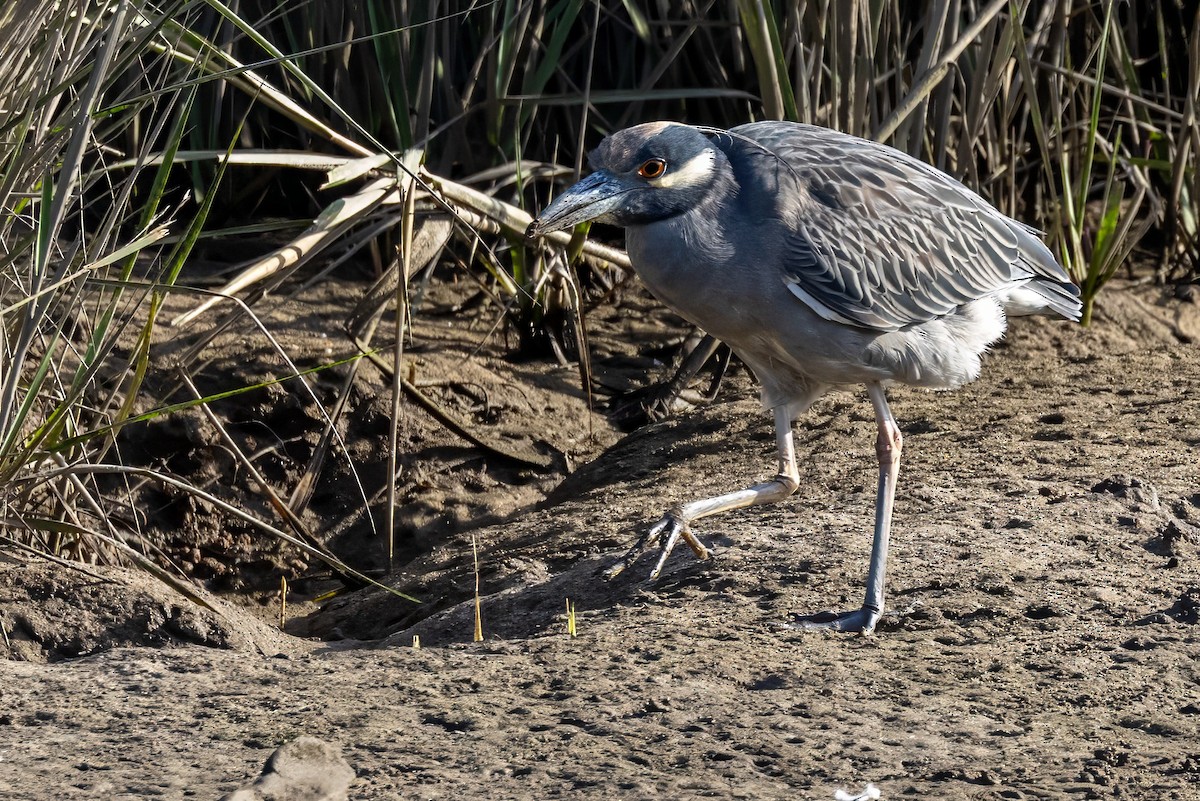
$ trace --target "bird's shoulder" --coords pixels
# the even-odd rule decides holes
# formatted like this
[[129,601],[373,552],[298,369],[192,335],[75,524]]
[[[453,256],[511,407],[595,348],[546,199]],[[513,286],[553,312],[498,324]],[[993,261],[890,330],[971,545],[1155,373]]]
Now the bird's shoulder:
[[1002,215],[974,192],[941,171],[893,148],[816,126],[769,121],[734,128],[734,171],[759,162],[758,173],[775,160],[775,177],[783,191],[777,191],[779,212],[788,232],[780,276],[793,294],[828,320],[879,330],[893,330],[949,314],[961,305],[1003,289],[1034,274],[1031,267],[1045,261],[1047,270],[1060,269],[1032,230]]
[[808,195],[822,210],[875,217],[944,214],[953,208],[966,212],[996,213],[988,203],[956,179],[928,164],[892,147],[818,126],[797,123],[770,121],[739,126],[730,131],[743,141],[734,147],[734,160],[748,161],[778,160],[783,171],[802,185]]

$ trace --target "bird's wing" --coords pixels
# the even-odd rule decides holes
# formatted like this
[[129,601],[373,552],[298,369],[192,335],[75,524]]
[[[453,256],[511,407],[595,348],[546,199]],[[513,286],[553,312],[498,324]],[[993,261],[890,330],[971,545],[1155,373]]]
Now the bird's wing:
[[964,303],[1001,292],[1040,276],[1052,284],[1070,280],[1034,230],[1000,214],[977,195],[942,172],[899,151],[821,128],[764,122],[734,130],[755,140],[786,164],[786,172],[803,187],[794,206],[780,205],[789,231],[783,262],[783,279],[791,291],[825,319],[876,330],[894,330],[949,314]]

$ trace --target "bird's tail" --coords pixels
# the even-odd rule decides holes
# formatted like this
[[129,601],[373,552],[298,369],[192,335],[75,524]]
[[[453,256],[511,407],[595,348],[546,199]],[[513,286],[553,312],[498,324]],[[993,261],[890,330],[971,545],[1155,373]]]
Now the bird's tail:
[[1028,281],[1007,291],[1001,299],[1008,316],[1020,316],[1052,312],[1070,320],[1078,322],[1081,318],[1082,308],[1079,289],[1074,283],[1036,275]]
[[1009,309],[1009,302],[1005,302],[1006,312],[1012,316],[1051,312],[1078,323],[1082,315],[1079,287],[1074,284],[1069,274],[1054,256],[1042,239],[1038,230],[1018,221],[1009,219],[1010,227],[1017,235],[1021,263],[1031,276],[1030,280],[1022,284],[1016,296],[1024,296],[1031,303],[1027,309],[1020,304],[1014,303],[1014,308]]

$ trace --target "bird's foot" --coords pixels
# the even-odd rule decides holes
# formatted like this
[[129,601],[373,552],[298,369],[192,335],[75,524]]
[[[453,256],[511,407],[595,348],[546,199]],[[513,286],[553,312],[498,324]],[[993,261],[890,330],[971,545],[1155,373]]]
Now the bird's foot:
[[677,388],[671,382],[667,382],[632,391],[617,397],[609,402],[608,413],[611,419],[624,430],[633,430],[648,424],[665,420],[680,412],[697,405],[702,399],[695,397],[695,393],[689,390]]
[[842,632],[872,634],[880,616],[880,610],[872,608],[864,607],[857,610],[842,612],[827,611],[809,615],[797,616],[794,622],[782,624],[783,628],[797,630],[824,629]]
[[645,550],[662,540],[659,558],[650,576],[651,582],[658,578],[668,558],[681,538],[701,561],[711,558],[711,553],[690,530],[689,521],[680,507],[674,507],[655,523],[619,561],[606,570],[604,574],[606,580],[612,580],[633,564]]

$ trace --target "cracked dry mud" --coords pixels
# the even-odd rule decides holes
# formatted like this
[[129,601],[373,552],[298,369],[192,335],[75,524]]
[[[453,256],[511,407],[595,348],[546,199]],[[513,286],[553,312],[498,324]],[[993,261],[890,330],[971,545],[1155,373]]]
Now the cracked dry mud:
[[[1200,799],[1200,363],[1196,307],[1143,288],[1104,294],[1098,323],[1088,331],[1043,320],[1018,320],[977,383],[949,395],[893,388],[892,404],[906,437],[889,568],[888,611],[874,637],[777,630],[791,614],[857,605],[869,548],[874,489],[872,413],[862,391],[830,395],[796,429],[802,488],[789,502],[706,519],[695,527],[717,556],[701,564],[680,548],[656,584],[646,583],[651,555],[609,584],[599,574],[669,504],[761,480],[774,469],[772,427],[744,373],[733,376],[717,403],[620,438],[600,430],[603,451],[565,478],[537,508],[521,508],[553,483],[512,496],[488,526],[451,531],[389,581],[424,601],[420,608],[378,591],[347,593],[278,633],[253,610],[221,600],[222,617],[199,611],[144,577],[105,569],[109,584],[51,567],[0,566],[0,604],[13,660],[0,663],[0,799],[215,798],[252,783],[274,748],[308,734],[331,744],[355,772],[350,799],[694,798],[825,799],[875,783],[885,799]],[[472,535],[479,545],[484,643],[472,643]],[[565,636],[565,599],[575,602],[579,637]],[[568,421],[550,421],[539,435],[562,443]]]

